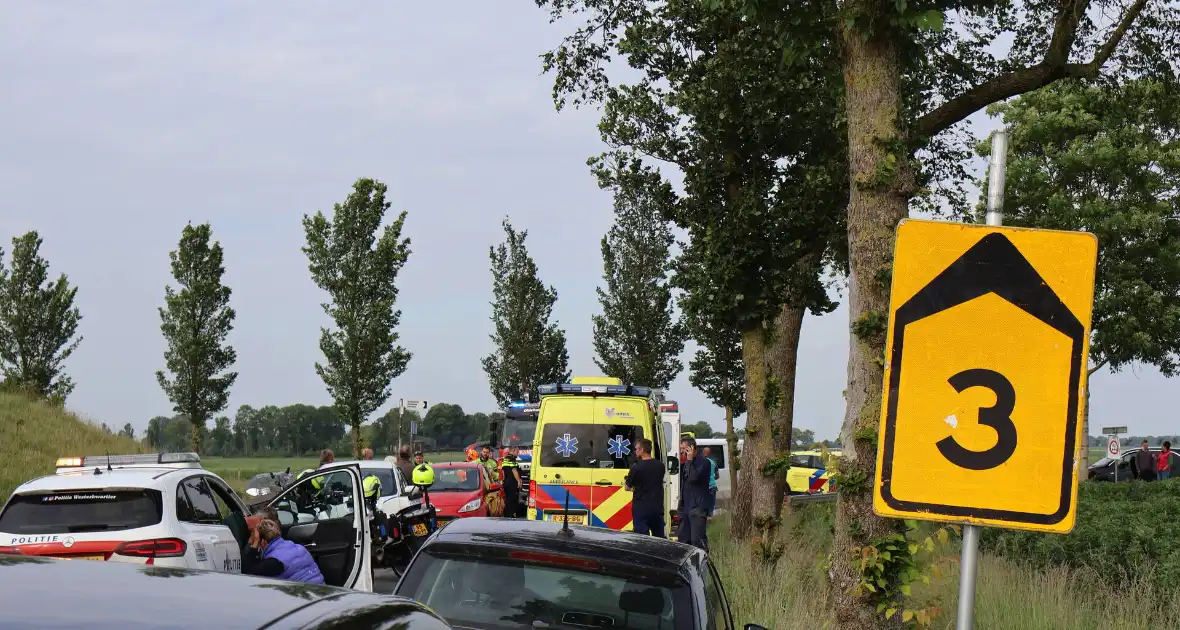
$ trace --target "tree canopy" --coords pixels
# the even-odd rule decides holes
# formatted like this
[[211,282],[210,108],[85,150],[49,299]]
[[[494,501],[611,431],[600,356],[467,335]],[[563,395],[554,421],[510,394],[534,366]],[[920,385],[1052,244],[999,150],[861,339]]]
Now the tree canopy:
[[8,391],[15,391],[62,404],[75,387],[72,379],[64,373],[64,364],[83,339],[77,332],[82,315],[75,303],[77,288],[71,286],[65,273],[50,281],[48,261],[39,254],[43,241],[35,230],[12,239],[11,262],[6,268],[3,262],[3,250],[0,248],[0,367],[4,377],[2,388]]
[[684,347],[685,331],[674,312],[672,293],[668,278],[671,268],[669,257],[674,238],[663,213],[674,198],[671,187],[637,161],[620,165],[611,185],[614,196],[615,222],[601,243],[606,288],[596,289],[603,313],[593,316],[593,343],[596,353],[595,363],[607,375],[621,379],[625,382],[666,389],[683,369],[679,356]]
[[225,271],[221,244],[212,240],[211,226],[206,224],[184,226],[177,250],[170,252],[172,276],[180,290],[165,286],[165,306],[160,308],[161,329],[167,345],[164,357],[166,370],[156,371],[157,382],[173,404],[173,410],[191,422],[191,448],[199,453],[208,418],[227,406],[229,393],[238,373],[226,371],[236,362],[236,352],[226,341],[236,315],[229,303],[232,290],[222,282]]
[[381,228],[391,203],[386,200],[387,185],[373,179],[362,178],[357,180],[343,203],[335,204],[330,221],[321,211],[302,219],[307,243],[303,250],[307,257],[312,278],[319,288],[327,292],[331,300],[321,306],[336,324],[336,330],[322,328],[319,346],[327,364],[316,363],[315,368],[352,431],[354,456],[358,457],[362,448],[360,425],[390,398],[392,380],[404,372],[412,355],[398,343],[399,335],[396,331],[402,313],[395,308],[398,291],[395,280],[410,255],[410,240],[401,236],[407,213],[403,210],[395,220]]
[[527,230],[516,231],[506,217],[502,224],[505,234],[504,242],[489,249],[493,282],[492,320],[494,328],[491,338],[495,346],[494,352],[482,359],[482,366],[488,376],[491,393],[502,409],[511,402],[521,400],[525,394],[533,395],[540,384],[568,381],[570,376],[565,334],[556,322],[550,321],[558,292],[551,286],[545,286],[539,278],[537,267],[526,247]]

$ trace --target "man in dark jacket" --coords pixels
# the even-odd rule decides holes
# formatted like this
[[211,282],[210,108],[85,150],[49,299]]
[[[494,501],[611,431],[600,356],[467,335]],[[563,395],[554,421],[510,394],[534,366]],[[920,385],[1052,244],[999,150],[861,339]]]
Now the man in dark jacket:
[[411,460],[411,450],[409,446],[402,446],[399,452],[398,460],[396,465],[401,471],[406,483],[410,485],[415,465]]
[[708,546],[706,529],[709,494],[709,482],[711,475],[711,466],[702,453],[698,452],[695,439],[691,437],[684,437],[680,443],[680,449],[684,462],[680,472],[680,497],[678,506],[679,524],[677,537],[680,542],[692,545],[707,550]]
[[1134,472],[1139,479],[1146,481],[1155,481],[1157,477],[1156,468],[1156,460],[1155,456],[1150,450],[1148,441],[1144,440],[1139,451],[1135,453],[1132,462],[1135,469]]

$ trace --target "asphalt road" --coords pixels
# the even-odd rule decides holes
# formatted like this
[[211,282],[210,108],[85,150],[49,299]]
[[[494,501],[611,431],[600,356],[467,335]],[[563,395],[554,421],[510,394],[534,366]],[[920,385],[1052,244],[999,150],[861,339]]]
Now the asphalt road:
[[398,579],[395,573],[389,569],[376,569],[374,573],[374,593],[391,594],[396,586]]

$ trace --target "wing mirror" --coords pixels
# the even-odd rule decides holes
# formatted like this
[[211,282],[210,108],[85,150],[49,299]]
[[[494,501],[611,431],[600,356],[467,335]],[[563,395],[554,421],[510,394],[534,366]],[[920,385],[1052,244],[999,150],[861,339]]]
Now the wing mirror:
[[756,624],[747,624],[744,626],[744,630],[767,630],[766,628],[760,625]]
[[[669,456],[667,463],[668,470],[670,474],[675,475],[679,474],[680,470],[680,462],[678,456]],[[747,630],[752,630],[748,628],[747,628]]]

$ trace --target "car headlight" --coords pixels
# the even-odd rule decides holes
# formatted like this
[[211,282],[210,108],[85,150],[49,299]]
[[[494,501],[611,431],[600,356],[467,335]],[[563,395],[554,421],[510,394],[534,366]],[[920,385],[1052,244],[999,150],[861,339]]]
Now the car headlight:
[[246,490],[245,491],[247,495],[252,496],[256,496],[260,493],[259,492],[257,488],[246,488]]
[[471,512],[476,510],[480,508],[481,503],[481,499],[477,498],[468,502],[461,507],[458,511],[458,513],[464,513]]

